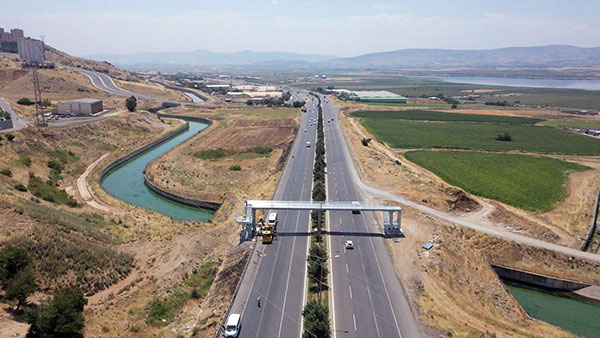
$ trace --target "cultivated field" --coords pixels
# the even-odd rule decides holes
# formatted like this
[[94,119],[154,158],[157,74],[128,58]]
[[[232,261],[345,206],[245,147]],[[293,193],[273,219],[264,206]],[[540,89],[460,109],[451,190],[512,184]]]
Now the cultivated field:
[[[418,148],[439,148],[472,149],[498,151],[520,151],[546,153],[579,154],[594,155],[600,154],[600,140],[551,127],[542,127],[526,125],[518,125],[479,123],[454,123],[420,122],[374,118],[360,119],[366,129],[380,141],[386,143],[393,148],[413,149]],[[513,141],[501,141],[496,139],[501,133],[508,133]]]
[[389,119],[421,121],[459,122],[493,123],[502,124],[513,124],[518,125],[535,124],[542,121],[541,119],[517,117],[493,115],[466,114],[452,113],[424,110],[404,110],[398,111],[388,110],[386,111],[362,111],[354,112],[350,115],[354,117],[372,119]]
[[442,151],[414,151],[403,154],[407,159],[433,172],[450,184],[460,187],[471,193],[506,203],[523,209],[541,212],[551,210],[555,204],[566,196],[565,186],[567,179],[567,173],[574,171],[583,171],[589,168],[573,163],[546,157],[539,157],[515,154],[503,154],[472,152]]

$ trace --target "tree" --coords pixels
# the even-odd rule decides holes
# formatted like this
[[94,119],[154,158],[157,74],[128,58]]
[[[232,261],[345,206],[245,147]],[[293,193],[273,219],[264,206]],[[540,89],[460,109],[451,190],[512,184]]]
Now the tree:
[[135,110],[137,106],[137,100],[134,96],[130,96],[130,97],[126,99],[126,105],[127,109],[131,112],[135,111]]
[[69,287],[57,291],[49,305],[43,307],[39,315],[31,315],[30,321],[31,325],[26,337],[62,337],[83,338],[82,332],[85,325],[85,319],[82,312],[87,302],[82,290],[78,288]]
[[8,133],[5,135],[7,140],[10,142],[12,142],[14,140],[15,136],[15,135],[11,133]]
[[9,246],[4,248],[0,252],[0,282],[5,283],[9,280],[14,278],[19,272],[27,268],[31,264],[31,260],[24,249]]
[[26,302],[27,298],[37,290],[37,286],[33,272],[32,266],[28,266],[28,267],[18,272],[15,277],[11,279],[7,282],[7,286],[5,292],[4,298],[7,300],[17,300],[17,310],[19,310],[22,304]]
[[331,332],[328,309],[324,306],[314,300],[310,300],[305,306],[302,313],[304,320],[304,331],[303,338],[328,338],[331,336]]
[[28,105],[26,106],[32,105],[35,103],[28,98],[27,97],[23,97],[18,100],[17,101],[18,104],[23,105]]
[[246,102],[246,103],[248,106],[252,106],[254,103],[252,99],[248,99]]

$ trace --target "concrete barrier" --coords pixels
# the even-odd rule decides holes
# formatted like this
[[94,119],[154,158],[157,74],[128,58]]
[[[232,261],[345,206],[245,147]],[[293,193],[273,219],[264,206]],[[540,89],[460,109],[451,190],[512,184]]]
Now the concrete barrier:
[[573,292],[590,286],[589,284],[546,276],[532,273],[521,270],[495,265],[491,265],[491,266],[499,277],[524,283],[553,290]]
[[180,134],[189,129],[189,123],[187,121],[185,125],[170,133],[154,141],[149,144],[138,149],[132,152],[127,155],[116,160],[102,170],[99,177],[99,181],[100,185],[104,178],[110,171],[140,154],[149,149],[156,146],[161,143]]
[[144,180],[146,185],[154,192],[166,198],[177,202],[186,205],[217,211],[220,207],[222,203],[208,202],[198,200],[190,199],[173,194],[155,185],[144,173]]

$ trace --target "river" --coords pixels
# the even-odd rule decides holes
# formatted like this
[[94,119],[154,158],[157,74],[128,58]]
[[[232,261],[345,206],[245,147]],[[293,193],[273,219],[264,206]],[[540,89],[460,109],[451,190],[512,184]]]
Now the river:
[[577,335],[589,338],[600,337],[600,308],[599,304],[589,300],[584,299],[568,292],[554,292],[507,281],[503,281],[513,296],[531,317],[535,318],[562,328]]
[[511,78],[479,77],[447,77],[427,76],[427,78],[445,81],[445,82],[484,85],[518,87],[541,88],[575,89],[594,90],[600,90],[600,80],[570,80],[548,79],[533,79]]
[[155,146],[112,170],[103,178],[101,185],[108,193],[117,198],[132,204],[151,210],[158,212],[177,220],[188,221],[200,221],[205,222],[212,218],[214,212],[209,210],[188,206],[165,198],[155,193],[147,187],[144,181],[143,172],[147,164],[151,162],[160,156],[196,134],[206,128],[207,124],[190,121],[188,130]]

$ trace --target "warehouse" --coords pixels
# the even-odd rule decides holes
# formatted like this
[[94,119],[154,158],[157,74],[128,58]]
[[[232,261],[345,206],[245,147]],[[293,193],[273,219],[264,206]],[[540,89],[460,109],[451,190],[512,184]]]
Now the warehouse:
[[83,98],[84,99],[79,99],[62,102],[59,103],[57,107],[57,115],[91,115],[103,111],[103,104],[101,100],[97,99]]
[[406,97],[387,91],[350,91],[349,98],[356,101],[367,102],[376,102],[399,103],[407,103]]

